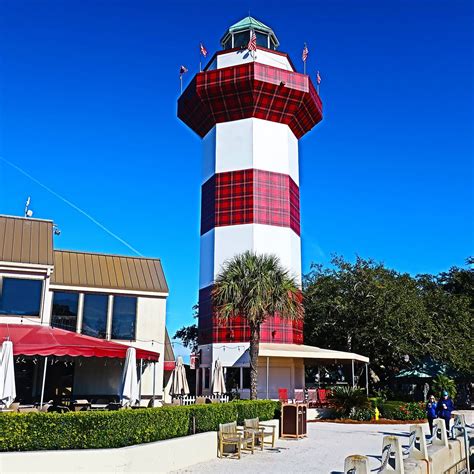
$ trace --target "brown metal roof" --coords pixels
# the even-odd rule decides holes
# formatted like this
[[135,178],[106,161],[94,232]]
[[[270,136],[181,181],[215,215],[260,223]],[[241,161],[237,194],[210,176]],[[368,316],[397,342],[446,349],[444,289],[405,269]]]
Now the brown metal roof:
[[61,285],[135,291],[169,293],[168,288],[160,260],[150,258],[122,256],[74,251],[54,250],[54,269],[51,284]]
[[54,261],[53,250],[53,222],[48,220],[33,219],[14,216],[4,216],[0,215],[0,261],[30,264],[53,265]]
[[164,361],[174,361],[175,359],[174,351],[170,340],[169,334],[167,329],[165,329],[165,336],[164,357]]

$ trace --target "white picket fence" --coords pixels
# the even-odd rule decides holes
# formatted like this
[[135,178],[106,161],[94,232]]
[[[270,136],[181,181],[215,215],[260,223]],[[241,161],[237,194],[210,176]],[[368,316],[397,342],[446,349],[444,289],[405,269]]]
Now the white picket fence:
[[[220,403],[226,403],[230,400],[228,395],[218,395],[214,394],[212,395],[208,395],[203,398],[205,398],[209,399],[212,401],[217,401]],[[196,403],[196,396],[185,395],[185,396],[180,397],[176,397],[181,400],[181,405],[192,405]]]

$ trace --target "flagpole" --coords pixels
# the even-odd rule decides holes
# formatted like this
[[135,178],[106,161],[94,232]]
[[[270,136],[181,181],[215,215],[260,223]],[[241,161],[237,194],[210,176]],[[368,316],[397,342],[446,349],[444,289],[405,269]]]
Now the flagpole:
[[181,73],[180,76],[180,89],[182,95],[183,89],[183,77]]
[[306,76],[306,61],[303,61],[304,65],[304,73]]

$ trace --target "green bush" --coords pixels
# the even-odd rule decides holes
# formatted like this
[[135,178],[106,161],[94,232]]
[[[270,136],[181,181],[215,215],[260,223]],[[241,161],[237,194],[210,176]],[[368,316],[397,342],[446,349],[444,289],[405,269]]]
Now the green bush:
[[442,396],[442,392],[447,391],[450,397],[454,400],[457,394],[457,389],[455,381],[449,377],[445,375],[439,374],[433,380],[432,387],[434,391],[437,398]]
[[219,424],[238,420],[239,422],[248,417],[258,417],[262,420],[272,419],[279,407],[279,402],[260,400],[262,401],[239,401],[220,404],[198,405],[115,411],[55,413],[0,413],[0,451],[14,451],[115,448],[185,436],[193,432],[194,427],[197,432],[216,431]]
[[369,421],[373,419],[375,415],[375,410],[371,408],[360,408],[362,409],[357,409],[350,415],[350,419],[361,421]]
[[337,387],[332,390],[330,398],[331,402],[339,416],[345,417],[353,415],[357,410],[366,409],[370,406],[368,398],[364,390],[353,387]]
[[425,405],[422,401],[421,403],[415,402],[407,403],[399,401],[391,401],[389,402],[385,402],[379,409],[383,418],[397,420],[418,420],[426,418]]

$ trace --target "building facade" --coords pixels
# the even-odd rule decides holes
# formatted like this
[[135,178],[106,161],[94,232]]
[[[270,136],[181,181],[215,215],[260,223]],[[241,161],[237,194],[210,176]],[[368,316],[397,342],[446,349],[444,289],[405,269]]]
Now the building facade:
[[[165,357],[165,343],[170,341],[166,334],[166,302],[169,292],[160,260],[84,252],[57,250],[53,248],[53,221],[7,216],[0,216],[0,330],[8,335],[8,328],[18,325],[33,326],[37,325],[69,331],[94,338],[99,342],[108,341],[156,354],[158,362],[141,364],[141,397],[144,404],[155,392],[156,398],[162,398]],[[47,396],[63,391],[70,392],[75,397],[106,396],[118,394],[124,359],[90,357],[68,358],[66,354],[60,367],[65,367],[57,376],[47,379]],[[17,385],[19,397],[27,400],[36,398],[39,388],[37,383],[26,379],[39,380],[38,373],[41,362],[32,357],[19,358],[18,377],[23,378]]]

